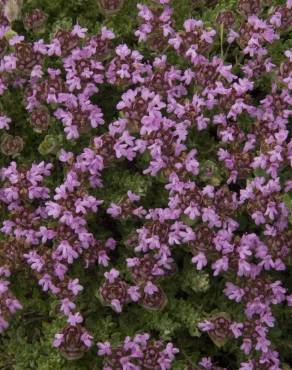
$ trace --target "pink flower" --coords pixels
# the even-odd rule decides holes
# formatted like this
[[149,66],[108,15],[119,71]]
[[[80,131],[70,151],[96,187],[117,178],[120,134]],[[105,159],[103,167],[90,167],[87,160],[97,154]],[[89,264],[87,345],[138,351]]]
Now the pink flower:
[[52,288],[53,284],[52,286],[51,277],[47,274],[45,274],[39,281],[39,285],[41,285],[44,291],[47,291]]
[[59,333],[55,335],[55,338],[53,342],[53,346],[56,347],[60,347],[64,340],[64,336],[63,334],[59,334]]
[[70,280],[68,284],[68,289],[72,291],[72,293],[76,296],[79,292],[83,290],[83,288],[79,283],[79,279],[73,279],[75,280]]
[[46,208],[48,215],[53,217],[54,218],[58,218],[60,216],[61,210],[61,206],[54,202],[50,201],[46,203]]
[[234,300],[237,302],[240,302],[245,293],[244,294],[244,290],[238,287],[232,283],[228,282],[227,282],[225,286],[224,292],[228,297],[229,299]]
[[72,158],[73,160],[73,153],[71,152],[67,152],[63,149],[61,149],[59,156],[59,160],[63,162],[69,162]]
[[229,44],[230,44],[236,40],[239,36],[239,34],[233,30],[231,29],[229,32],[227,40]]
[[81,335],[81,338],[80,338],[83,343],[84,343],[86,347],[90,348],[92,345],[93,338],[89,333],[85,332]]
[[241,323],[232,323],[230,326],[230,328],[235,338],[237,338],[241,336],[242,334],[242,330],[244,325]]
[[212,268],[214,271],[213,275],[216,276],[217,276],[223,271],[227,271],[229,266],[229,261],[227,256],[225,256],[220,259],[219,259],[214,263],[212,264]]
[[70,264],[72,264],[74,260],[78,258],[78,254],[66,240],[62,240],[56,249],[56,254],[60,259],[65,260]]
[[79,37],[80,38],[85,38],[86,32],[87,32],[87,28],[83,28],[78,24],[76,24],[73,28],[72,32],[71,30],[72,35],[75,35]]
[[68,317],[67,322],[71,325],[76,326],[74,325],[79,324],[83,322],[83,319],[79,312],[78,312],[74,314],[72,314],[70,313]]
[[11,123],[11,119],[9,117],[2,115],[0,115],[0,129],[4,129],[8,130],[9,128],[9,124]]
[[140,200],[140,196],[134,193],[133,193],[130,189],[127,193],[129,199],[133,202],[138,201]]
[[141,297],[141,293],[139,291],[139,287],[137,286],[131,286],[130,288],[129,286],[127,293],[128,291],[128,294],[133,302],[137,302],[140,298]]
[[111,305],[114,310],[118,313],[122,312],[122,307],[120,301],[118,299],[114,299],[111,301]]
[[205,320],[205,321],[198,324],[199,329],[201,329],[203,331],[210,331],[214,330],[214,325],[211,321]]
[[0,295],[1,295],[8,290],[8,285],[10,284],[9,281],[1,280],[0,281]]
[[117,217],[121,215],[122,213],[122,208],[114,203],[111,203],[109,208],[107,209],[107,213],[111,215],[113,217]]
[[252,343],[250,339],[249,338],[245,338],[244,337],[243,342],[240,348],[245,354],[246,355],[248,355],[251,351],[252,347]]
[[97,343],[98,351],[98,355],[101,356],[107,355],[111,355],[111,346],[109,342],[103,342],[105,343],[99,342]]
[[67,298],[64,298],[63,300],[62,298],[60,310],[65,316],[68,316],[72,313],[70,312],[76,308],[76,305]]
[[207,265],[207,261],[206,257],[204,253],[201,252],[199,253],[195,256],[192,259],[192,263],[196,264],[197,265],[197,269],[200,270]]
[[155,285],[150,281],[148,281],[145,286],[144,288],[144,292],[147,294],[152,295],[157,292],[159,291],[158,287]]
[[113,39],[115,38],[115,34],[110,30],[105,27],[102,27],[101,30],[101,37],[103,40],[110,39],[108,40]]
[[131,54],[131,50],[129,49],[127,45],[123,44],[119,45],[116,49],[116,54],[122,58],[123,59],[124,59]]
[[119,271],[113,268],[109,271],[104,273],[105,278],[111,283],[113,283],[118,276],[120,275]]
[[24,36],[16,35],[14,36],[9,40],[9,44],[12,46],[16,45],[18,43],[22,42],[24,40]]

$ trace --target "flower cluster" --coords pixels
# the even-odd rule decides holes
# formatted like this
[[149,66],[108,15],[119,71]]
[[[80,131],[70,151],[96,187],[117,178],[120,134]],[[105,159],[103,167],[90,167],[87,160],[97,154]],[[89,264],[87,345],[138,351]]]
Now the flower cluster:
[[175,356],[178,352],[178,349],[173,346],[172,343],[167,343],[165,347],[162,342],[151,339],[150,335],[146,333],[138,334],[133,338],[129,337],[125,338],[123,345],[113,348],[109,342],[101,342],[97,343],[98,349],[98,355],[104,357],[104,369],[115,370],[131,369],[135,370],[146,369],[162,369],[164,370],[171,369],[171,364]]
[[[71,30],[60,28],[46,40],[29,41],[12,31],[10,22],[4,14],[0,13],[0,97],[12,89],[21,94],[27,121],[27,129],[39,136],[49,132],[44,141],[48,145],[49,137],[55,145],[51,163],[29,160],[22,164],[20,156],[1,168],[0,205],[3,209],[0,252],[0,331],[7,329],[12,315],[23,306],[14,295],[9,279],[21,269],[32,271],[40,288],[58,302],[58,311],[68,323],[55,336],[54,344],[69,361],[79,359],[92,345],[94,337],[86,328],[86,316],[78,306],[86,289],[79,277],[72,276],[73,266],[80,262],[86,273],[93,269],[102,281],[96,281],[97,296],[107,312],[122,315],[127,305],[157,314],[171,304],[164,281],[180,273],[183,257],[198,271],[205,269],[224,285],[222,294],[232,302],[232,312],[202,312],[206,319],[198,324],[200,330],[207,333],[216,346],[223,346],[228,340],[235,339],[246,360],[237,363],[241,370],[281,369],[279,354],[270,336],[276,324],[275,306],[292,306],[292,298],[285,283],[285,272],[290,262],[292,246],[289,218],[291,211],[284,198],[292,189],[292,148],[291,129],[292,49],[284,50],[280,63],[269,56],[269,48],[279,41],[284,30],[291,26],[292,0],[267,12],[260,1],[238,0],[239,24],[232,10],[219,12],[213,29],[201,20],[191,18],[184,21],[182,30],[176,30],[170,1],[160,0],[149,6],[138,4],[139,25],[136,31],[137,47],[114,43],[115,34],[104,26],[94,36],[77,23]],[[104,357],[104,370],[170,369],[178,350],[173,344],[153,339],[145,333],[126,338],[122,345],[113,348],[109,342],[98,342],[98,355]],[[152,183],[162,197],[151,194],[151,207],[143,190],[130,188],[116,200],[105,197],[108,175],[114,165],[127,167]],[[18,136],[2,136],[1,150],[8,158],[24,149],[23,139]],[[41,9],[35,9],[24,18],[25,29],[39,33],[47,19]],[[111,121],[106,120],[109,112],[102,108],[100,96],[105,88],[119,93]],[[0,105],[0,130],[15,132],[16,123]],[[105,14],[113,14],[121,9],[124,1],[100,0],[98,4]],[[198,363],[200,369],[219,369],[208,356]],[[129,222],[132,231],[121,237],[114,226]],[[107,221],[107,233],[99,236],[94,226]],[[268,89],[259,92],[257,82],[268,78]],[[228,50],[238,50],[237,58],[228,57]],[[151,56],[144,57],[142,51],[145,46],[151,50]]]

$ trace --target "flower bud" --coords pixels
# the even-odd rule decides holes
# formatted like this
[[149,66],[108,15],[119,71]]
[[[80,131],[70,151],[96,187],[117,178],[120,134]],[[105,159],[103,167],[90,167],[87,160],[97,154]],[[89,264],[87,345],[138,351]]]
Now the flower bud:
[[139,302],[141,306],[151,311],[155,311],[157,310],[161,311],[166,306],[167,302],[167,297],[163,290],[158,286],[157,285],[158,291],[156,291],[151,294],[145,293],[145,290]]
[[125,0],[98,0],[98,4],[101,12],[106,15],[114,15],[119,12],[123,5],[124,1]]
[[81,358],[84,354],[87,349],[87,348],[81,339],[82,335],[85,331],[80,325],[67,325],[62,331],[63,336],[63,340],[60,346],[60,349],[61,353],[66,359],[71,360],[76,360]]
[[230,10],[226,10],[228,11],[223,11],[218,14],[216,20],[217,23],[224,26],[224,29],[229,29],[233,26],[235,22],[235,18],[233,12]]
[[259,0],[239,0],[237,4],[237,5],[239,12],[248,17],[248,16],[253,15],[258,15],[261,11],[261,1]]
[[9,134],[5,134],[2,138],[0,148],[1,146],[1,151],[4,155],[9,156],[13,156],[19,154],[23,149],[24,144],[23,139],[19,136],[13,136]]
[[49,126],[50,120],[49,112],[47,108],[45,106],[41,106],[33,110],[30,116],[30,121],[33,126],[35,132],[42,132],[47,130]]
[[37,8],[35,9],[25,15],[23,23],[26,30],[31,30],[34,32],[41,32],[44,30],[44,26],[47,18],[44,12],[40,9]]

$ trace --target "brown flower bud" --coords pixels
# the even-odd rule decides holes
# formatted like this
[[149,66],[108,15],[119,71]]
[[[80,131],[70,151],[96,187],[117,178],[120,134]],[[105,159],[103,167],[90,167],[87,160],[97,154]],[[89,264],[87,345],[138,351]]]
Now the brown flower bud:
[[126,356],[128,354],[124,351],[123,347],[119,346],[120,347],[112,348],[111,349],[111,354],[108,356],[107,357],[104,364],[105,368],[111,368],[117,370],[122,370],[122,366],[120,361],[122,357]]
[[142,368],[146,370],[146,369],[151,370],[155,370],[159,368],[160,354],[163,349],[160,342],[156,341],[151,342],[153,343],[147,343],[147,347],[144,351],[144,355],[142,363]]
[[60,42],[61,48],[62,56],[65,56],[70,53],[71,50],[77,47],[79,43],[79,39],[77,35],[72,35],[72,33],[71,32],[64,29],[59,29],[56,33],[54,37],[55,38]]
[[150,310],[161,310],[166,306],[167,302],[167,298],[163,290],[158,285],[158,291],[153,293],[152,295],[148,294],[144,292],[139,302],[142,306],[143,307]]
[[30,73],[31,69],[37,64],[41,64],[43,60],[43,56],[39,53],[34,52],[32,44],[25,42],[21,42],[15,45],[15,54],[17,58],[17,68],[22,71],[26,73]]
[[29,245],[25,243],[26,242],[19,238],[17,238],[12,237],[8,240],[2,241],[0,243],[0,265],[2,266],[4,265],[8,267],[10,271],[14,271],[19,269],[24,265],[24,261],[23,254],[29,249]]
[[147,281],[156,279],[152,272],[156,262],[155,258],[151,255],[147,254],[140,258],[138,264],[130,268],[132,277],[135,283],[140,284],[146,283]]
[[241,13],[246,16],[253,15],[258,15],[261,11],[261,1],[259,0],[238,0],[237,7],[240,13]]
[[223,346],[226,342],[231,336],[231,332],[230,327],[231,322],[230,318],[228,314],[224,312],[222,312],[213,316],[210,320],[213,324],[214,325],[214,329],[210,331],[208,331],[208,333],[213,342],[219,347]]
[[289,8],[285,5],[281,5],[283,6],[279,6],[275,9],[275,13],[277,13],[277,12],[281,14],[281,29],[285,31],[286,30],[290,27],[292,26],[292,8]]
[[230,10],[226,10],[228,11],[223,11],[218,14],[216,20],[217,23],[221,25],[222,24],[226,30],[230,28],[234,25],[235,21],[235,18],[233,12]]
[[93,45],[96,49],[95,56],[97,59],[98,60],[102,61],[108,58],[113,52],[113,48],[111,47],[108,39],[104,40],[103,40],[101,36],[93,36],[89,41],[89,45]]
[[87,348],[83,342],[82,343],[81,337],[85,330],[82,326],[78,325],[74,326],[72,325],[68,325],[63,329],[61,334],[63,334],[63,341],[60,347],[61,354],[67,359],[70,360],[76,360],[81,358],[84,354],[87,349]]
[[26,14],[23,22],[26,29],[29,30],[33,30],[34,32],[38,32],[42,31],[42,30],[47,18],[44,12],[40,9],[36,8],[37,9],[34,9],[30,12]]
[[73,119],[74,124],[77,125],[79,133],[82,134],[84,134],[90,132],[91,128],[92,128],[89,121],[89,117],[87,112],[83,112],[80,108],[74,108],[76,109],[72,109],[71,112]]
[[106,15],[113,15],[120,11],[121,7],[122,8],[124,1],[125,0],[98,0],[98,4],[101,12]]
[[103,159],[103,163],[104,167],[107,167],[111,165],[112,161],[116,159],[114,147],[115,143],[115,138],[112,136],[108,134],[105,134],[101,135],[99,140],[93,140],[92,145],[93,149],[97,155],[100,155]]
[[2,139],[1,144],[1,152],[5,155],[9,156],[18,154],[19,153],[23,150],[24,143],[22,138],[19,136],[14,136],[7,134],[5,134]]
[[164,36],[162,31],[160,30],[158,30],[153,32],[147,37],[147,41],[146,42],[149,48],[154,51],[160,53],[164,53],[168,46],[168,41],[166,37]]
[[111,306],[111,302],[114,300],[118,300],[119,301],[121,306],[127,302],[128,300],[128,294],[127,292],[128,288],[128,284],[120,278],[116,278],[113,282],[109,282],[107,279],[104,283],[100,288],[99,293],[100,299],[103,305],[107,306]]
[[48,109],[44,106],[41,106],[33,110],[30,116],[30,120],[32,125],[33,125],[35,131],[37,132],[41,132],[47,130],[49,126],[50,117]]

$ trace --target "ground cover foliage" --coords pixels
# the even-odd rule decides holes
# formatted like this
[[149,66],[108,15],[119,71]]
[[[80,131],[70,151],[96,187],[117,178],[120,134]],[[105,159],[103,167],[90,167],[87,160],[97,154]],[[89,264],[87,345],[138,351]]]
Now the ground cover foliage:
[[232,370],[290,369],[292,365],[291,277],[292,142],[291,138],[292,40],[292,2],[277,0],[140,0],[0,0],[0,218],[0,368],[22,370],[129,369]]

